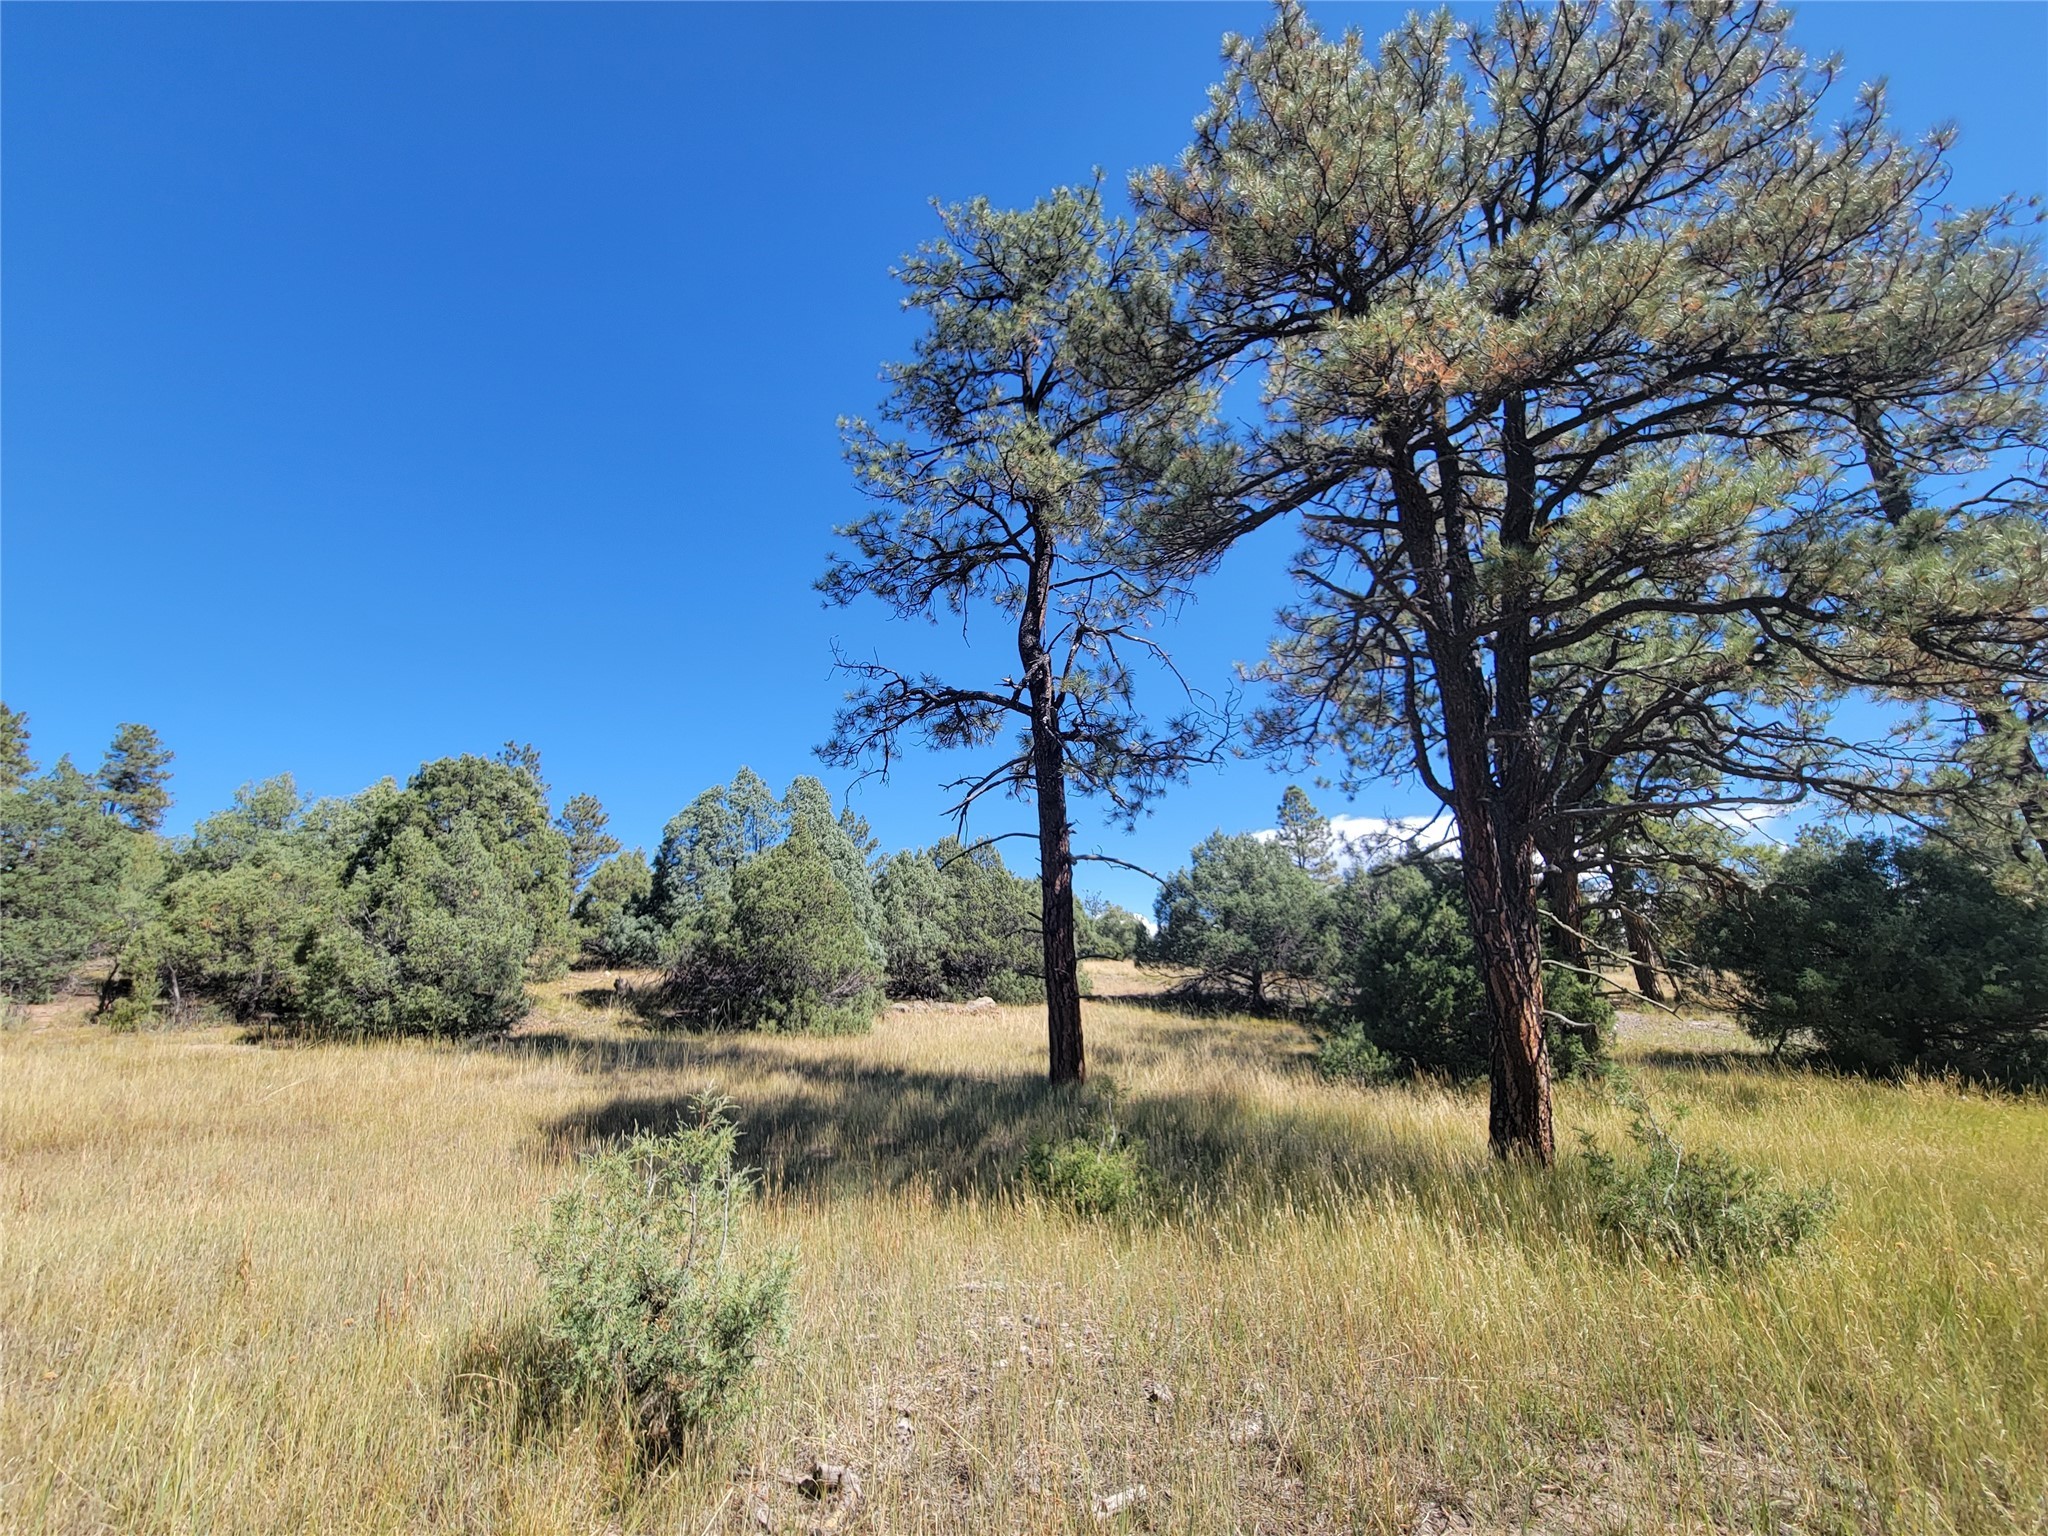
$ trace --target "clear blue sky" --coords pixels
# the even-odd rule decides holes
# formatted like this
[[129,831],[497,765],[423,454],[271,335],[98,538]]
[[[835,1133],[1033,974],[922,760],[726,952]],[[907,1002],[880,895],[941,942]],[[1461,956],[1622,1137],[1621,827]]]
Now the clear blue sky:
[[[289,769],[312,792],[345,793],[443,754],[533,740],[559,793],[596,792],[627,840],[652,844],[671,811],[745,762],[777,784],[809,771],[839,692],[829,644],[889,654],[902,643],[878,611],[824,612],[809,588],[855,498],[839,457],[834,417],[874,406],[878,367],[909,340],[888,266],[931,232],[928,198],[1026,201],[1051,185],[1173,157],[1215,76],[1219,35],[1263,25],[1260,6],[9,6],[0,11],[0,386],[0,688],[31,717],[38,756],[94,763],[118,720],[152,723],[178,753],[174,829],[226,801],[238,783]],[[1843,51],[1852,80],[1889,75],[1902,129],[1958,120],[1956,199],[2048,192],[2048,5],[1839,3],[1802,6],[1797,33],[1812,52]],[[1081,842],[1163,869],[1212,828],[1265,826],[1285,781],[1257,763],[1202,775],[1127,840],[1081,809]],[[1287,538],[1243,550],[1173,634],[1184,666],[1213,685],[1263,649]],[[932,841],[954,759],[919,755],[854,799],[890,846]],[[1383,31],[1406,7],[1317,7],[1322,22]],[[1101,867],[1081,883],[1148,908],[1147,883]],[[1392,785],[1338,811],[1413,812],[1421,800]],[[1025,824],[1021,809],[1002,805],[976,831]]]

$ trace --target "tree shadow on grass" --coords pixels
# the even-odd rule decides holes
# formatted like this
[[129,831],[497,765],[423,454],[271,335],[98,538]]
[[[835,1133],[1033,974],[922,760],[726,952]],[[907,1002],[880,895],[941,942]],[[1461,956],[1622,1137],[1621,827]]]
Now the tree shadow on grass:
[[[1499,1227],[1501,1185],[1517,1178],[1486,1154],[1476,1113],[1471,1144],[1451,1144],[1391,1121],[1362,1117],[1340,1097],[1282,1109],[1222,1088],[1118,1098],[1098,1088],[1054,1088],[1034,1074],[970,1075],[860,1064],[755,1038],[692,1040],[683,1075],[731,1094],[743,1132],[741,1154],[776,1196],[819,1203],[884,1193],[915,1193],[940,1201],[1015,1199],[1024,1192],[1023,1165],[1033,1148],[1079,1137],[1102,1139],[1110,1126],[1138,1144],[1153,1187],[1153,1214],[1166,1218],[1243,1221],[1277,1210],[1340,1215],[1392,1192],[1465,1225],[1466,1215]],[[626,1093],[547,1124],[542,1132],[548,1152],[563,1158],[634,1130],[666,1131],[688,1116],[692,1091]],[[1557,1197],[1533,1196],[1547,1210]]]
[[1762,1052],[1734,1047],[1694,1047],[1658,1046],[1635,1051],[1625,1058],[1629,1065],[1720,1075],[1745,1074],[1760,1077],[1781,1078],[1796,1074],[1808,1064]]

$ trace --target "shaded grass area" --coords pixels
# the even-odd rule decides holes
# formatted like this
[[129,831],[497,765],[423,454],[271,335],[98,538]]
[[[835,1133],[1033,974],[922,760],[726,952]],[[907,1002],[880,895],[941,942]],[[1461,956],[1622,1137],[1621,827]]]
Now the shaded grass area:
[[[889,1015],[864,1039],[649,1035],[585,976],[551,988],[514,1038],[492,1045],[248,1046],[225,1030],[117,1037],[62,1021],[0,1035],[0,1528],[28,1531],[715,1531],[804,1530],[819,1514],[778,1477],[822,1454],[861,1470],[865,1529],[897,1531],[2003,1531],[2048,1529],[2047,1104],[1925,1083],[1890,1086],[1805,1075],[1666,1020],[1623,1034],[1635,1074],[1690,1138],[1842,1194],[1835,1230],[1811,1256],[1736,1274],[1632,1265],[1597,1239],[1580,1179],[1499,1168],[1485,1155],[1483,1097],[1428,1084],[1365,1091],[1316,1082],[1298,1028],[1100,1000],[1087,1005],[1095,1086],[1080,1096],[1045,1089],[1037,1015]],[[648,1472],[598,1417],[534,1401],[518,1361],[535,1279],[518,1239],[579,1150],[634,1125],[661,1125],[709,1086],[732,1095],[765,1185],[764,1229],[801,1253],[794,1341],[768,1364],[759,1406],[733,1441]],[[1031,1143],[1091,1132],[1109,1118],[1142,1144],[1159,1196],[1148,1220],[1088,1223],[1050,1209],[1019,1186]],[[1617,1145],[1627,1116],[1592,1088],[1561,1094],[1560,1125]],[[1100,1524],[1093,1501],[1144,1483],[1148,1498]]]

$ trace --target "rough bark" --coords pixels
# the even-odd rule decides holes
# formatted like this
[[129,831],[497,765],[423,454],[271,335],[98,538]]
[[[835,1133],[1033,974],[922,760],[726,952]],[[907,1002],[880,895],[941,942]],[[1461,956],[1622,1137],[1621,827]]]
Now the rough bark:
[[[1532,687],[1530,594],[1524,581],[1513,581],[1501,593],[1499,617],[1491,638],[1493,661],[1490,718],[1482,681],[1468,673],[1462,708],[1446,712],[1447,746],[1454,731],[1465,736],[1464,748],[1448,754],[1463,783],[1455,785],[1475,943],[1492,1013],[1489,1137],[1494,1154],[1552,1164],[1555,1149],[1549,1059],[1545,1046],[1541,916],[1536,889],[1539,774]],[[1538,525],[1535,460],[1528,439],[1526,401],[1512,394],[1502,402],[1503,492],[1501,543],[1512,551],[1532,547]],[[1459,559],[1466,558],[1467,541],[1455,523],[1448,524]],[[1468,821],[1481,835],[1476,839],[1464,830]]]
[[1040,849],[1041,931],[1049,1049],[1048,1080],[1054,1084],[1080,1084],[1086,1077],[1073,894],[1071,836],[1067,799],[1065,748],[1060,729],[1060,706],[1052,659],[1044,644],[1046,613],[1051,591],[1052,545],[1042,534],[1038,537],[1019,622],[1018,646],[1030,701],[1031,752]]
[[1497,1157],[1527,1157],[1548,1166],[1555,1153],[1549,1062],[1545,1048],[1540,919],[1531,873],[1534,847],[1481,806],[1475,806],[1478,838],[1466,832],[1466,815],[1460,813],[1464,879],[1474,938],[1491,1014],[1489,1142]]
[[[1538,771],[1535,751],[1527,593],[1512,591],[1501,598],[1500,619],[1491,629],[1492,678],[1480,666],[1476,613],[1482,600],[1470,555],[1461,466],[1439,410],[1431,450],[1438,484],[1432,489],[1413,461],[1397,464],[1392,475],[1401,535],[1411,554],[1423,600],[1420,618],[1442,711],[1444,757],[1449,771],[1448,798],[1457,824],[1471,929],[1489,1004],[1491,1052],[1489,1139],[1495,1155],[1552,1163],[1554,1151],[1549,1062],[1544,1046],[1540,914],[1536,895]],[[1522,402],[1513,399],[1503,405],[1503,433],[1508,449],[1503,544],[1526,545],[1533,532],[1533,477]]]
[[1669,994],[1662,977],[1661,955],[1652,926],[1640,908],[1633,872],[1625,866],[1617,866],[1611,870],[1611,880],[1616,900],[1616,906],[1626,938],[1636,987],[1642,996],[1653,1001],[1668,1001]]
[[1073,898],[1072,861],[1062,752],[1057,738],[1038,737],[1033,744],[1041,860],[1042,930],[1049,1050],[1049,1079],[1053,1084],[1082,1083],[1086,1077]]

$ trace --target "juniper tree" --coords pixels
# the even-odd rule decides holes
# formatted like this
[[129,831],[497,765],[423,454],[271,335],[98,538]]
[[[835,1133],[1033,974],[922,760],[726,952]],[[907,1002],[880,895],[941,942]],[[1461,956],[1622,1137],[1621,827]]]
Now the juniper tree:
[[48,998],[101,943],[113,919],[132,837],[102,811],[102,787],[61,757],[53,769],[0,792],[0,995],[32,1001]]
[[1275,657],[1299,733],[1335,740],[1357,772],[1418,778],[1456,817],[1467,901],[1491,1018],[1493,1148],[1548,1161],[1553,1149],[1537,885],[1539,846],[1587,843],[1582,827],[1645,808],[1596,793],[1614,763],[1687,766],[1696,786],[1665,811],[1903,782],[1913,767],[1832,737],[1825,701],[1845,689],[1940,692],[1947,634],[1999,635],[2041,601],[1953,550],[1985,549],[2000,526],[2025,543],[2038,504],[1919,500],[1908,518],[1889,513],[1873,437],[1912,445],[1916,479],[1949,481],[2039,445],[2043,283],[2014,204],[1957,213],[1943,208],[1945,133],[1910,147],[1887,132],[1882,90],[1864,89],[1831,129],[1821,115],[1836,65],[1810,63],[1789,42],[1787,13],[1758,4],[1503,7],[1490,26],[1464,26],[1446,12],[1410,18],[1369,57],[1356,35],[1330,42],[1287,4],[1262,40],[1227,42],[1228,72],[1181,163],[1137,184],[1153,224],[1191,259],[1186,314],[1205,364],[1263,370],[1266,418],[1241,441],[1248,494],[1229,516],[1161,520],[1158,558],[1197,569],[1249,529],[1305,502],[1304,592]]
[[318,1024],[340,1031],[461,1033],[503,1026],[524,1011],[524,980],[559,973],[570,957],[568,842],[550,822],[538,775],[515,763],[465,755],[425,763],[401,792],[367,792],[360,836],[341,869],[337,921],[322,926],[306,958],[306,1013]]
[[819,779],[804,774],[791,781],[781,802],[782,814],[791,837],[802,829],[831,865],[835,877],[847,894],[857,923],[878,966],[882,962],[881,913],[876,898],[874,880],[867,863],[872,841],[864,820],[833,811],[830,793]]
[[705,790],[666,824],[653,864],[652,910],[662,923],[672,928],[685,924],[729,895],[731,878],[742,865],[779,843],[787,830],[781,804],[761,777],[743,765],[730,783]]
[[960,825],[980,798],[999,789],[1035,799],[1051,1080],[1070,1083],[1086,1076],[1076,955],[1070,791],[1102,797],[1125,820],[1211,746],[1211,733],[1192,709],[1150,728],[1134,703],[1136,670],[1165,656],[1150,626],[1176,594],[1169,583],[1140,575],[1124,549],[1137,499],[1199,500],[1211,471],[1209,394],[1188,383],[1159,390],[1134,405],[1117,384],[1142,361],[1143,342],[1170,305],[1168,274],[1149,244],[1104,214],[1096,188],[1062,189],[1024,211],[1000,211],[981,201],[941,210],[942,238],[908,258],[898,274],[925,326],[911,362],[890,367],[881,424],[845,423],[848,460],[874,510],[839,530],[847,545],[819,584],[832,604],[873,596],[899,617],[992,622],[1014,635],[1015,665],[971,681],[842,661],[858,682],[822,755],[834,764],[875,763],[886,773],[908,735],[937,747],[990,747],[1012,731],[1012,749],[995,766],[953,782]]
[[1304,983],[1316,982],[1331,964],[1330,888],[1298,863],[1281,843],[1245,834],[1231,836],[1218,831],[1192,850],[1189,867],[1172,875],[1161,888],[1155,907],[1158,928],[1150,953],[1158,960],[1195,969],[1203,980],[1241,985],[1252,1007],[1265,1008],[1272,999],[1269,989],[1277,981],[1298,995]]

